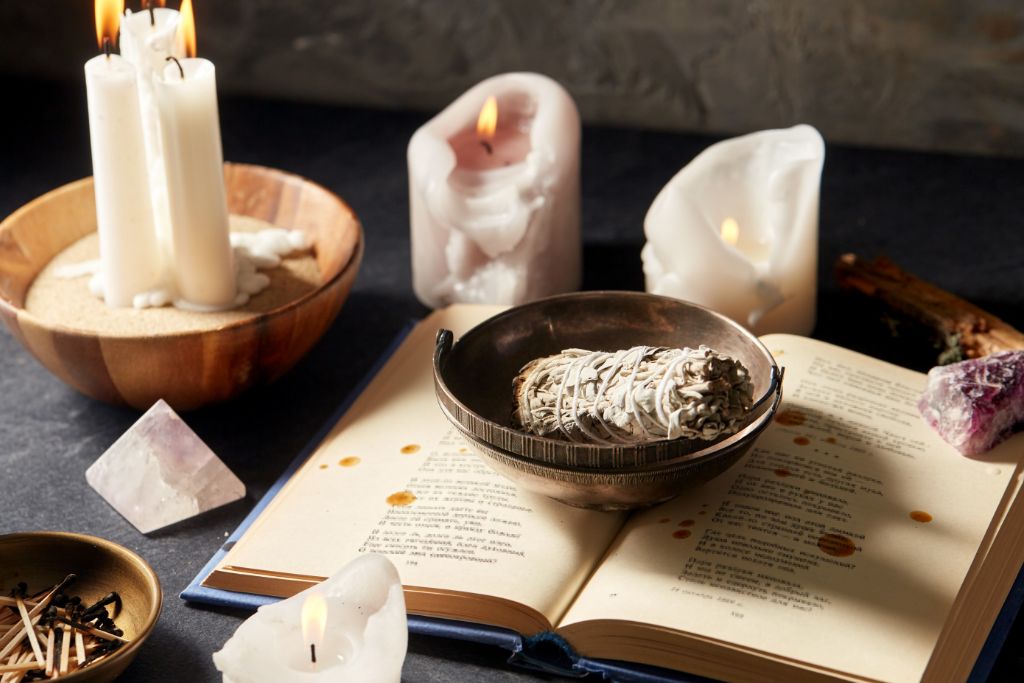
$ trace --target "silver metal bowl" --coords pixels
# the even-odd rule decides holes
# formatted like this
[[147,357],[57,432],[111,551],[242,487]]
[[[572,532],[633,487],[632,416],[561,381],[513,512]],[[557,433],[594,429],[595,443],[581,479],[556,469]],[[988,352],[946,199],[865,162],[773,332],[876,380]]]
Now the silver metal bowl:
[[560,467],[514,454],[487,443],[459,429],[466,441],[491,468],[526,489],[576,507],[609,511],[649,506],[671,499],[686,490],[704,483],[719,475],[738,461],[753,445],[757,437],[772,420],[772,411],[763,414],[759,420],[701,455],[683,458],[643,468],[626,468],[604,469]]
[[[746,452],[772,417],[781,397],[782,375],[774,359],[761,342],[740,325],[713,311],[679,300],[636,292],[586,292],[553,297],[515,307],[476,326],[455,343],[451,331],[439,330],[434,357],[435,391],[443,412],[494,468],[521,484],[571,504],[607,508],[633,507],[667,499],[690,483],[704,482],[727,468]],[[639,345],[694,348],[702,343],[743,363],[750,373],[756,403],[737,433],[711,442],[695,439],[674,439],[633,446],[581,444],[527,434],[513,424],[513,379],[528,361],[570,348],[613,351]]]

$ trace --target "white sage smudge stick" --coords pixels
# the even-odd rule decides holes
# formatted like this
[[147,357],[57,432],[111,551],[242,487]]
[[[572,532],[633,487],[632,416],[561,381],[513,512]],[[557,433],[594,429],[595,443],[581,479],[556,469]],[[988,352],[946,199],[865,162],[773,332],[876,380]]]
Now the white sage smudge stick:
[[635,444],[679,438],[712,440],[737,431],[753,403],[753,390],[748,371],[740,362],[702,345],[697,350],[640,346],[613,352],[568,349],[559,354],[537,359],[524,366],[514,381],[515,420],[526,432],[576,442],[600,444]]

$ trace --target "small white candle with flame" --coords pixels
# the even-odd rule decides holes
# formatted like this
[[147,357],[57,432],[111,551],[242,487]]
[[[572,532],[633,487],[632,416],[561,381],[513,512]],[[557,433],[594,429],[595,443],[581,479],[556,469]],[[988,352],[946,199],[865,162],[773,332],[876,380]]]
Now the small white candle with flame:
[[117,54],[111,54],[124,4],[122,0],[95,0],[97,40],[107,53],[90,59],[84,66],[86,83],[103,293],[107,305],[114,307],[131,307],[135,296],[156,286],[160,276],[162,259],[154,228],[147,169],[146,151],[139,107],[137,74],[134,67]]
[[551,79],[537,74],[517,73],[492,77],[473,87],[417,131],[408,146],[413,282],[418,299],[435,308],[455,302],[513,304],[579,288],[581,271],[579,164],[580,123],[576,107],[568,93]]
[[236,277],[230,240],[214,65],[206,59],[195,58],[196,50],[195,27],[191,0],[182,2],[179,30],[189,58],[167,62],[153,86],[159,111],[170,211],[174,269],[179,299],[175,305],[203,310],[216,310],[234,305],[236,296]]
[[321,681],[336,683],[398,683],[406,652],[408,635],[403,591],[397,571],[392,563],[381,555],[359,556],[329,579],[286,600],[262,607],[241,625],[220,651],[213,655],[215,666],[222,672],[224,683],[295,683]]
[[690,301],[725,314],[759,334],[778,332],[810,335],[815,322],[819,185],[825,146],[817,130],[803,124],[789,129],[765,131],[717,143],[700,154],[667,184],[652,203],[645,220],[646,243],[642,255],[647,291]]

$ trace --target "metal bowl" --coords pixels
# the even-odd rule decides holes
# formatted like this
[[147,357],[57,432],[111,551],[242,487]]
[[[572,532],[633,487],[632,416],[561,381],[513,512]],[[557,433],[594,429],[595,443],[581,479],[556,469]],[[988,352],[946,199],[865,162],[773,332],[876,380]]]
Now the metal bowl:
[[89,604],[112,591],[118,591],[123,601],[123,607],[115,622],[130,642],[105,659],[59,678],[70,683],[108,683],[120,675],[133,660],[156,624],[162,606],[162,592],[157,575],[143,559],[125,547],[104,539],[83,534],[55,532],[26,532],[0,536],[0,590],[6,591],[24,580],[32,591],[54,585],[71,573],[78,576],[68,589],[68,595],[78,595]]
[[684,491],[713,479],[737,462],[753,445],[757,437],[771,421],[774,413],[774,408],[743,430],[701,454],[642,468],[601,469],[560,467],[521,456],[501,449],[485,442],[460,429],[467,442],[490,467],[527,490],[547,496],[572,506],[606,511],[623,510],[653,505],[671,499]]
[[640,445],[597,445],[576,443],[524,433],[513,422],[513,379],[530,360],[572,348],[612,351],[637,345],[697,348],[701,343],[740,361],[749,370],[754,392],[754,406],[740,427],[742,433],[774,408],[781,393],[781,374],[773,357],[755,336],[729,318],[705,308],[675,299],[636,292],[588,292],[557,296],[515,307],[476,326],[454,344],[451,332],[440,330],[434,356],[435,392],[446,415],[461,431],[500,451],[559,467],[609,469],[636,468],[711,455],[733,437],[710,441],[695,439],[664,440]]
[[[611,510],[650,505],[671,498],[686,488],[709,481],[741,458],[772,419],[782,396],[782,375],[773,357],[759,340],[741,326],[722,315],[690,303],[649,294],[628,292],[589,292],[552,297],[516,307],[491,318],[466,333],[456,344],[450,331],[439,330],[434,357],[435,392],[443,412],[488,465],[525,488],[575,506]],[[631,446],[581,444],[527,434],[513,424],[513,379],[528,361],[573,347],[610,351],[638,345],[697,348],[701,343],[741,361],[750,373],[756,403],[737,433],[714,440],[676,439]]]

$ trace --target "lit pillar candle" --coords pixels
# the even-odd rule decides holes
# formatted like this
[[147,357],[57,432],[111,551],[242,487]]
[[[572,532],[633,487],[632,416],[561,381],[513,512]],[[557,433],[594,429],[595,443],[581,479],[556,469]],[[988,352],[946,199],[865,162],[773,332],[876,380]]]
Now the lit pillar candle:
[[[121,21],[120,47],[123,58],[136,66],[139,76],[139,93],[144,135],[147,153],[151,200],[153,205],[154,221],[166,268],[171,269],[173,260],[169,211],[159,115],[153,91],[153,81],[162,72],[168,57],[183,58],[182,44],[176,38],[179,21],[179,12],[170,8],[150,6],[148,10],[135,13],[127,12]],[[149,2],[163,5],[162,0],[149,0]]]
[[[85,71],[103,292],[106,303],[113,307],[131,307],[134,296],[156,287],[160,271],[160,253],[153,222],[147,172],[146,154],[139,108],[137,75],[134,67],[118,55],[108,54],[95,57],[85,64]],[[108,52],[123,6],[123,0],[96,0],[97,33],[101,46],[106,40]]]
[[811,126],[801,125],[789,129],[764,131],[713,144],[686,166],[658,193],[645,218],[646,242],[642,255],[647,291],[695,302],[727,315],[759,334],[786,332],[806,335],[812,332],[815,320],[818,232],[818,200],[825,145],[819,133]]
[[[175,272],[178,297],[177,305],[201,309],[217,309],[233,306],[236,296],[236,279],[230,242],[214,66],[206,59],[189,58],[168,62],[153,85],[159,110],[170,210]],[[194,27],[187,1],[182,6],[181,31],[186,38],[186,54],[195,55]]]
[[537,74],[517,73],[492,77],[473,87],[416,132],[408,147],[413,282],[418,299],[432,308],[456,302],[514,304],[579,288],[581,272],[579,165],[580,122],[576,107],[568,93],[553,80]]

